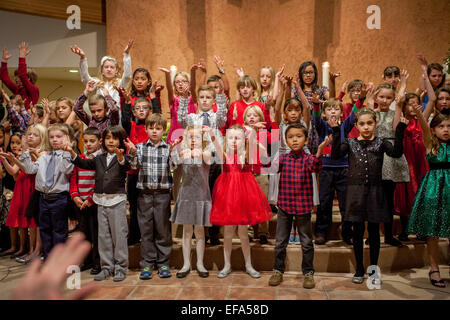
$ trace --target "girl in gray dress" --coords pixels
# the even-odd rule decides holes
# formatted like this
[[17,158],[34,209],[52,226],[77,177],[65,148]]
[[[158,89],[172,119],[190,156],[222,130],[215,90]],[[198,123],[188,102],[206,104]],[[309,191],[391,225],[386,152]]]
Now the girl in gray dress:
[[203,259],[205,247],[205,241],[204,226],[211,226],[210,221],[210,213],[212,205],[208,180],[211,160],[211,153],[208,141],[201,126],[188,126],[185,131],[182,142],[178,153],[174,152],[174,162],[178,165],[182,165],[182,182],[170,220],[173,223],[183,225],[182,249],[183,253],[184,264],[177,274],[177,278],[184,278],[190,271],[190,259],[192,235],[195,231],[197,262],[197,271],[200,277],[208,277],[209,274],[203,264]]

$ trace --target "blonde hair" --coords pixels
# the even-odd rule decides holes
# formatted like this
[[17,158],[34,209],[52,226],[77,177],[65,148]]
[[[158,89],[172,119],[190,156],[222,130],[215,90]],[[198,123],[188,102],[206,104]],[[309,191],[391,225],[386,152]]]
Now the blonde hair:
[[35,130],[38,131],[39,135],[41,140],[39,145],[35,148],[40,149],[42,149],[43,150],[47,148],[48,143],[48,139],[47,128],[41,124],[33,124],[29,126],[26,132],[26,136],[31,130]]
[[175,85],[175,79],[178,77],[176,76],[180,76],[184,77],[190,84],[190,76],[187,72],[183,72],[181,71],[176,73],[173,79],[172,84],[176,97],[182,94],[178,92]]
[[202,132],[202,126],[196,125],[188,125],[184,131],[183,135],[183,139],[181,143],[181,148],[182,150],[186,149],[190,149],[190,144],[188,140],[189,132],[190,131],[192,131],[196,130],[200,131],[202,138],[202,152],[206,150],[209,146],[209,140],[205,138],[205,132]]
[[260,68],[257,84],[257,99],[258,101],[261,97],[262,91],[261,80],[260,82],[261,75],[261,71],[264,69],[270,70],[269,71],[271,75],[271,80],[268,94],[270,95],[274,92],[273,91],[275,80],[275,74],[274,69],[270,66],[264,66]]
[[96,85],[97,85],[97,88],[104,88],[106,82],[102,71],[104,63],[108,61],[112,61],[115,64],[117,72],[113,80],[113,85],[117,86],[120,81],[121,78],[120,67],[117,61],[114,57],[106,56],[104,56],[101,60],[101,64],[98,79],[99,80]]
[[324,102],[322,106],[322,111],[324,112],[326,108],[335,106],[338,105],[342,113],[343,109],[343,105],[341,101],[337,99],[333,98],[330,98]]
[[[59,105],[59,103],[64,102],[69,106],[72,111],[73,109],[74,104],[73,100],[67,97],[61,97],[57,99],[55,103],[55,111],[58,111]],[[61,119],[57,117],[59,121],[63,122],[62,119]]]
[[260,122],[264,122],[265,120],[264,114],[263,113],[260,107],[256,105],[251,105],[247,107],[246,108],[244,112],[243,117],[244,122],[245,124],[245,119],[248,112],[252,110],[254,110],[256,114],[257,114],[260,119]]
[[232,130],[237,130],[242,132],[242,134],[244,142],[243,146],[238,150],[237,149],[237,154],[239,158],[239,161],[242,167],[243,167],[245,163],[246,149],[246,145],[245,132],[244,128],[240,125],[236,124],[227,129],[226,134],[224,141],[224,147],[225,153],[226,155],[230,154],[230,150],[228,150],[227,139],[228,141],[227,137],[228,133]]
[[[62,123],[54,123],[56,124],[52,124],[47,130],[47,134],[49,137],[50,132],[53,131],[60,131],[64,133],[66,135],[70,137],[69,128],[70,127],[66,124]],[[46,150],[53,150],[50,144],[50,142],[48,138],[47,141],[47,145]]]

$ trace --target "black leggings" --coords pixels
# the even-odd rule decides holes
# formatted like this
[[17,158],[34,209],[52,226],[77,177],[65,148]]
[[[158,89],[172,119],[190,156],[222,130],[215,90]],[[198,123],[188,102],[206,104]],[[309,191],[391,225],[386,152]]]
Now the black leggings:
[[[364,240],[363,239],[365,228],[365,222],[353,222],[353,242],[354,252],[356,263],[356,276],[364,276],[365,272],[363,261]],[[380,242],[379,223],[370,223],[369,221],[368,226],[369,239],[370,251],[370,265],[377,265],[378,261],[379,254],[380,248]]]
[[384,230],[385,240],[388,239],[388,240],[393,238],[393,230],[392,232],[393,225],[394,203],[394,194],[396,186],[396,183],[391,180],[382,180],[383,190],[384,188],[387,203],[388,205],[390,218],[390,222],[384,222]]

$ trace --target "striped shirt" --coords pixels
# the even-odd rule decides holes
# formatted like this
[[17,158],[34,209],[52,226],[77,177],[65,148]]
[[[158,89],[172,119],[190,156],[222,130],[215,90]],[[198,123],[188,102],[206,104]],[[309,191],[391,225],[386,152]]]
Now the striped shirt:
[[[76,196],[80,197],[83,201],[89,199],[93,204],[92,196],[94,192],[95,182],[95,170],[86,170],[75,166],[70,180],[70,194],[72,201]],[[101,150],[97,150],[97,151],[90,155],[84,154],[78,156],[84,159],[92,159],[101,154]]]
[[170,172],[171,161],[170,146],[162,140],[158,146],[156,146],[149,140],[144,143],[140,143],[136,145],[136,152],[129,154],[131,167],[134,169],[140,169],[138,177],[137,188],[142,190],[146,189],[150,189],[154,190],[159,189],[171,189],[173,182]]

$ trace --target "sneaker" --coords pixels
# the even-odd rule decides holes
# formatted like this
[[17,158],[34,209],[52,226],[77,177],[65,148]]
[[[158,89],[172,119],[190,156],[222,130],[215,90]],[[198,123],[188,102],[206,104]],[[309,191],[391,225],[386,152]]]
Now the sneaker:
[[292,234],[289,238],[289,244],[291,244],[295,243],[295,238]]
[[138,277],[142,280],[148,280],[152,278],[152,269],[150,267],[147,267],[143,268],[140,274],[140,277]]
[[280,271],[276,270],[274,270],[274,272],[272,276],[270,277],[269,281],[269,285],[272,286],[278,286],[283,280],[283,275]]
[[354,275],[352,279],[352,282],[358,284],[362,284],[364,281],[364,276],[358,276]]
[[126,278],[126,274],[124,270],[120,269],[118,270],[117,270],[115,275],[113,279],[114,282],[118,282],[122,281]]
[[102,269],[96,276],[95,274],[94,280],[96,281],[100,281],[107,280],[111,275],[111,273],[106,269]]
[[400,241],[393,237],[392,238],[388,238],[386,239],[385,237],[385,244],[388,244],[392,246],[399,247],[403,246],[403,245]]
[[101,267],[99,266],[93,266],[90,272],[91,275],[96,275],[100,273],[101,271]]
[[166,266],[161,266],[158,271],[160,279],[161,278],[167,278],[171,277],[170,268]]
[[299,235],[296,235],[294,239],[294,243],[297,245],[300,245],[300,239]]
[[303,287],[307,289],[311,289],[315,287],[314,276],[313,278],[314,273],[312,272],[308,272],[308,273],[304,275],[304,280]]

